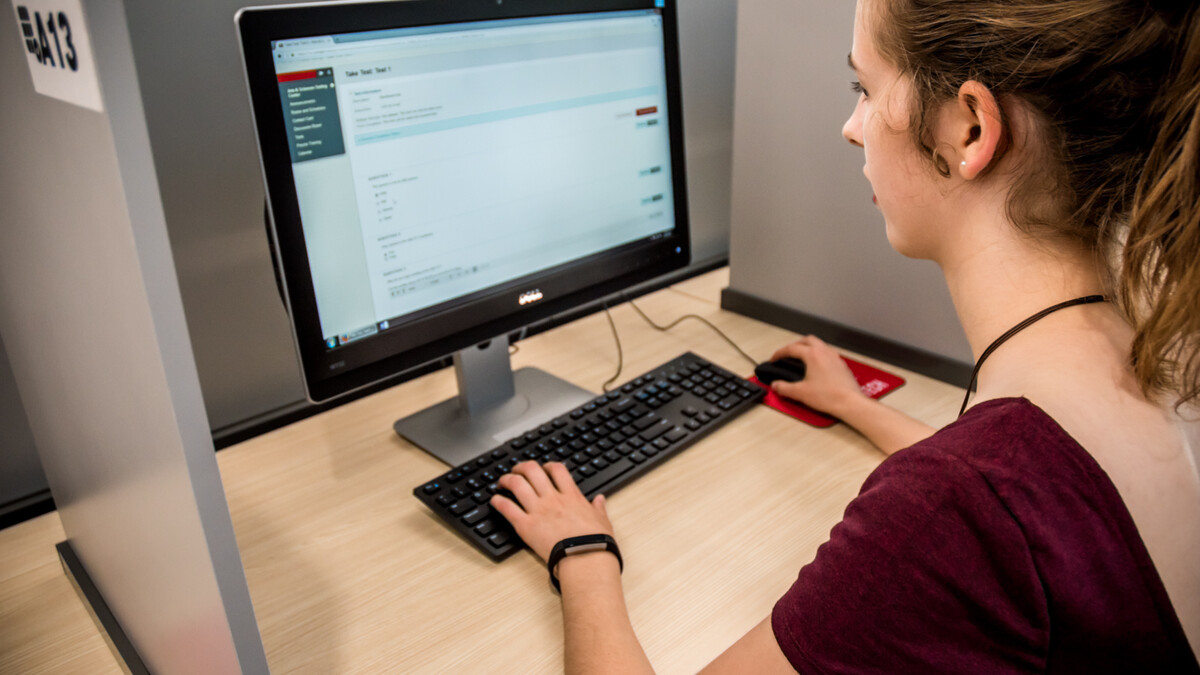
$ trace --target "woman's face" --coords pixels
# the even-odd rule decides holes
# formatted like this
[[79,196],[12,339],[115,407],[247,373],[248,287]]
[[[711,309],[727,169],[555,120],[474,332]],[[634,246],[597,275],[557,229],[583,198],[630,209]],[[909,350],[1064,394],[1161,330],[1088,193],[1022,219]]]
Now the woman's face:
[[874,189],[874,200],[884,217],[889,243],[899,252],[909,257],[937,259],[939,241],[939,224],[946,221],[941,217],[946,208],[944,180],[934,172],[928,159],[921,155],[909,132],[910,83],[895,66],[885,60],[876,49],[872,31],[870,5],[881,0],[860,0],[856,12],[850,63],[858,78],[855,87],[860,93],[854,112],[843,127],[843,136],[853,144],[863,148],[865,157],[864,174]]

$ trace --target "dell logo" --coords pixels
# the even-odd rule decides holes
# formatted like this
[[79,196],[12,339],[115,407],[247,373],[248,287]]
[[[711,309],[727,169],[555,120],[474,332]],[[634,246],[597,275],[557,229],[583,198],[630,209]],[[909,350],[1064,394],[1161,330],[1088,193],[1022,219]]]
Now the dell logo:
[[539,290],[535,289],[521,294],[518,299],[519,305],[526,305],[541,300],[543,297],[543,293]]

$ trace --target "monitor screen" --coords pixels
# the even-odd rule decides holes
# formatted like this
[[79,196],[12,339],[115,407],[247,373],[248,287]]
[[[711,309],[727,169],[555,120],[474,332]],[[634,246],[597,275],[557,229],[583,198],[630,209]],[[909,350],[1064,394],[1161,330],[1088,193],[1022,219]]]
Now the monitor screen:
[[309,397],[319,402],[686,265],[689,256],[673,8],[662,1],[408,0],[404,2],[295,6],[242,10],[238,19],[270,208],[289,309]]

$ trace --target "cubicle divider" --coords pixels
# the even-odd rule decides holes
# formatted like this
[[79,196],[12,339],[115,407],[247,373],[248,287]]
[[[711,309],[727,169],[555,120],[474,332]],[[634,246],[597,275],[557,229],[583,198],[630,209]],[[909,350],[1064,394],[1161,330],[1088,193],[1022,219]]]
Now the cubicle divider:
[[0,101],[0,146],[6,150],[0,173],[4,194],[0,231],[0,327],[16,383],[68,540],[59,548],[80,588],[94,587],[96,617],[111,616],[103,626],[128,669],[176,673],[266,673],[268,669],[214,453],[169,241],[123,3],[98,0],[18,0],[0,19],[0,79],[6,86]]

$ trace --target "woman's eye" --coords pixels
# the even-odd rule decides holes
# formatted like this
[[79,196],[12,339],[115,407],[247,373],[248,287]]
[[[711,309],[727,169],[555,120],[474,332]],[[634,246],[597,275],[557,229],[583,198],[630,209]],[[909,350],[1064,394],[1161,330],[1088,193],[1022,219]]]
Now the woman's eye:
[[859,81],[851,81],[850,86],[853,91],[858,94],[866,96],[867,92]]

